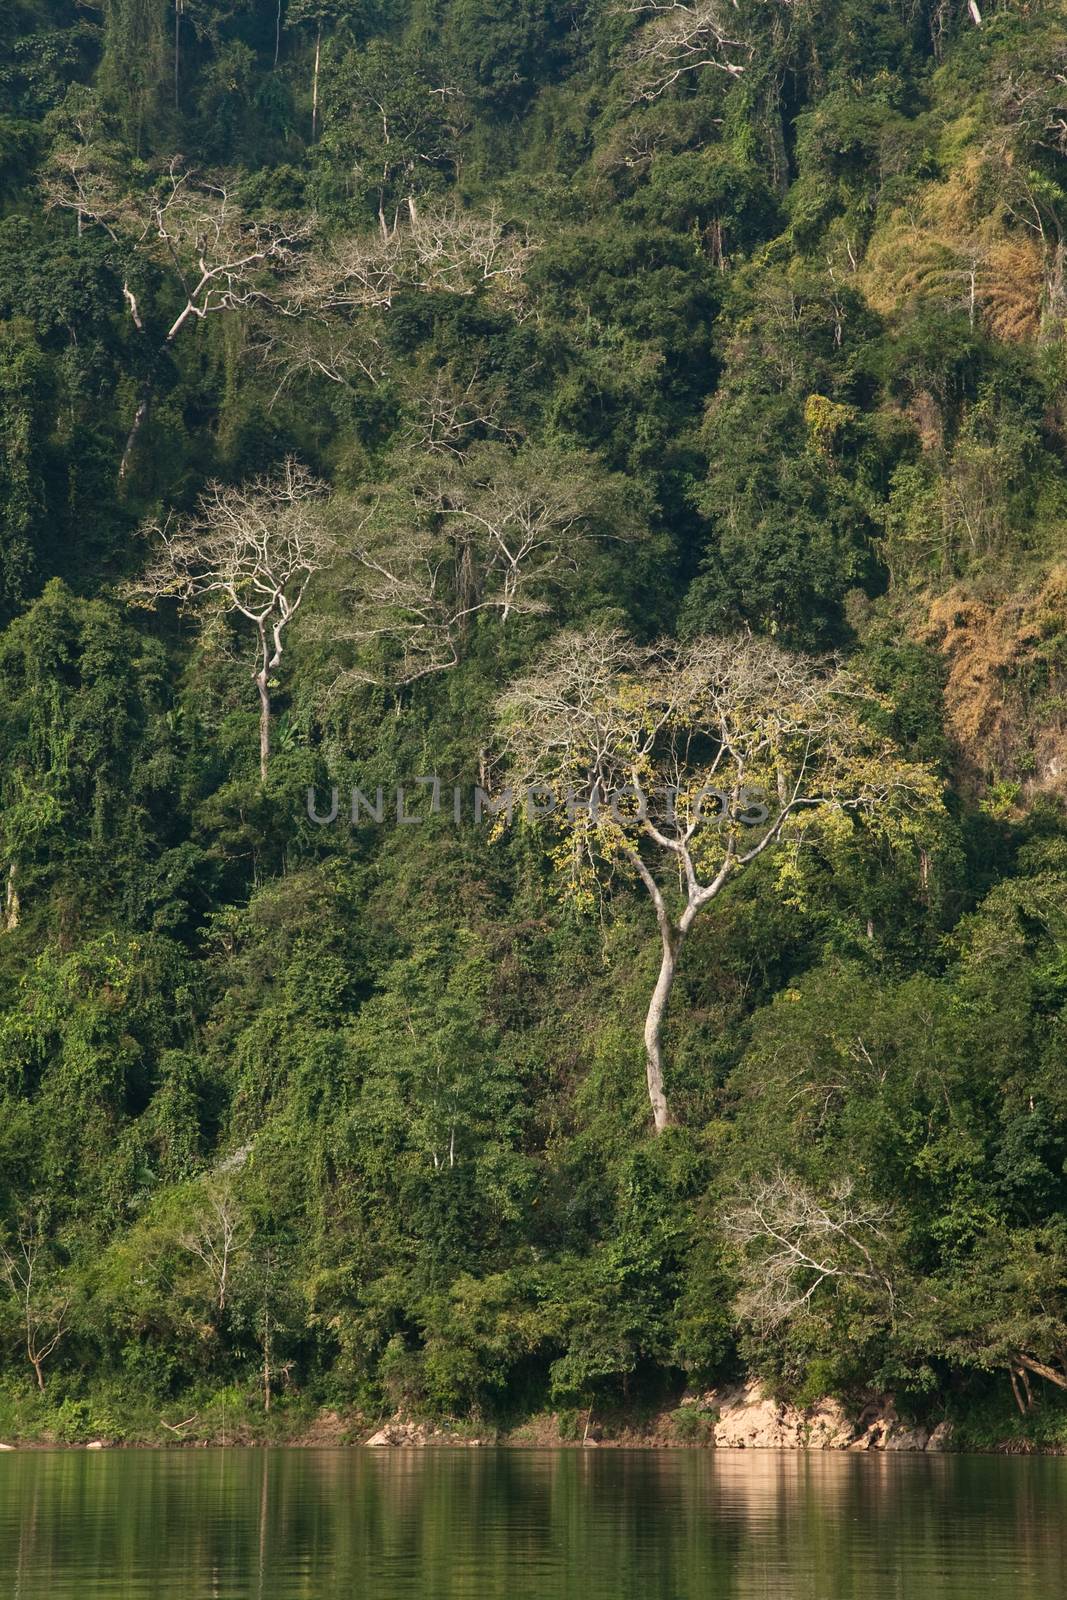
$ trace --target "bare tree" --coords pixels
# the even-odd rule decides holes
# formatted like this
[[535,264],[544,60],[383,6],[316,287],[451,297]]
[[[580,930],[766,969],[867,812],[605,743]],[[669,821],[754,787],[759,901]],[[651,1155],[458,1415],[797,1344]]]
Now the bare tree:
[[1061,40],[1050,47],[1048,41],[1042,41],[1038,54],[1022,65],[1014,55],[1009,57],[992,88],[992,104],[1006,128],[1014,130],[1015,138],[1020,142],[1048,150],[1059,156],[1067,155],[1067,42]]
[[875,1295],[891,1313],[895,1299],[894,1280],[886,1264],[889,1253],[885,1229],[890,1210],[857,1201],[851,1178],[836,1183],[825,1202],[800,1180],[779,1170],[772,1177],[759,1179],[724,1212],[722,1227],[742,1255],[743,1287],[737,1303],[738,1316],[763,1336],[773,1332],[807,1309],[824,1283],[854,1284]]
[[253,675],[260,703],[260,772],[266,782],[270,750],[271,680],[283,661],[283,636],[303,602],[311,577],[334,562],[339,542],[326,517],[328,491],[291,457],[278,474],[240,487],[211,483],[188,519],[170,517],[143,530],[158,542],[153,559],[140,579],[125,587],[128,600],[153,608],[161,599],[176,598],[183,606],[196,603],[224,613],[237,613],[253,624],[256,637],[256,663]]
[[364,498],[362,516],[347,538],[354,568],[347,589],[352,621],[329,634],[356,647],[361,660],[338,680],[334,691],[352,681],[373,679],[364,650],[376,640],[388,642],[396,653],[388,668],[393,681],[406,682],[455,666],[475,617],[491,611],[502,620],[542,612],[563,574],[575,571],[596,539],[637,539],[642,531],[641,509],[623,483],[585,454],[529,446],[515,451],[500,443],[481,442],[462,453],[469,397],[451,395],[421,419],[428,433],[414,473],[394,486]]
[[741,75],[753,52],[750,43],[740,36],[736,8],[727,0],[695,0],[691,5],[679,0],[632,0],[622,9],[649,19],[631,46],[630,58],[637,75],[635,99],[655,100],[688,73],[711,67],[736,77]]
[[264,317],[255,320],[249,339],[254,357],[275,383],[270,405],[274,405],[282,394],[302,379],[323,380],[340,385],[363,379],[376,389],[392,374],[380,328],[368,313],[355,320],[340,317],[309,315],[290,317]]
[[230,1187],[211,1183],[204,1194],[203,1204],[194,1226],[182,1233],[178,1241],[184,1249],[201,1261],[211,1278],[213,1297],[220,1313],[226,1308],[234,1266],[245,1250],[248,1243],[243,1213]]
[[316,313],[349,313],[369,309],[388,309],[402,290],[472,295],[480,288],[492,288],[513,299],[521,294],[526,268],[536,247],[530,236],[509,229],[495,208],[485,215],[452,205],[422,208],[410,197],[389,224],[383,217],[379,231],[342,237],[306,260],[299,287],[300,303]]
[[[310,226],[250,217],[238,203],[232,179],[202,175],[174,156],[153,188],[142,193],[129,190],[100,156],[93,142],[64,144],[55,150],[45,184],[47,204],[76,211],[80,231],[86,222],[101,226],[114,241],[157,263],[179,288],[179,309],[156,348],[149,355],[139,400],[120,463],[120,479],[126,477],[134,448],[152,405],[159,364],[184,328],[215,314],[253,305],[287,306],[281,283],[294,267]],[[122,286],[127,309],[138,333],[147,334],[140,308],[128,281]]]
[[573,571],[584,540],[593,535],[598,519],[601,531],[616,539],[633,536],[639,528],[621,483],[604,473],[589,456],[530,446],[515,453],[498,443],[481,443],[469,451],[458,468],[447,466],[422,489],[423,508],[439,521],[452,547],[457,551],[458,597],[468,612],[488,606],[497,610],[505,623],[513,610],[542,610],[544,589],[560,568]]
[[[342,384],[361,378],[376,388],[390,375],[381,323],[402,291],[470,296],[482,290],[501,298],[520,316],[526,313],[524,286],[526,268],[537,247],[527,234],[508,228],[494,209],[486,216],[454,206],[419,208],[412,196],[399,207],[391,223],[383,216],[377,230],[335,238],[320,249],[305,251],[292,278],[286,280],[285,316],[260,316],[254,326],[254,347],[263,366],[278,377],[275,398],[300,375]],[[488,386],[472,374],[465,393],[448,373],[439,373],[418,406],[429,426],[430,449],[442,448],[444,427],[454,452],[476,439],[480,423],[486,437],[511,437],[489,413],[479,417],[480,406],[494,406]],[[261,294],[259,303],[275,313],[280,306]]]
[[664,1081],[663,1029],[681,950],[698,916],[736,876],[789,833],[798,840],[805,828],[860,813],[888,832],[898,812],[939,804],[937,786],[928,771],[904,762],[889,741],[873,733],[862,718],[863,687],[834,664],[791,656],[772,643],[748,637],[700,640],[689,646],[638,647],[616,630],[564,635],[549,649],[535,673],[513,685],[499,702],[500,725],[513,782],[534,806],[551,797],[567,841],[570,887],[581,899],[590,897],[598,880],[619,870],[641,882],[653,902],[661,941],[661,962],[644,1027],[648,1092],[657,1133],[671,1121]]
[[365,505],[351,535],[352,570],[343,590],[349,614],[341,623],[320,624],[319,633],[334,644],[351,647],[357,660],[336,676],[328,692],[332,698],[357,684],[381,681],[383,671],[369,659],[376,645],[387,651],[389,680],[400,687],[459,664],[459,645],[471,615],[457,598],[450,555],[433,532],[420,521],[417,509],[399,493],[389,493]]
[[67,1332],[71,1296],[48,1270],[46,1242],[38,1225],[21,1228],[13,1244],[0,1239],[0,1276],[16,1300],[23,1329],[26,1356],[33,1369],[39,1390],[45,1390],[44,1365],[57,1349]]
[[452,366],[436,368],[428,381],[420,377],[409,382],[409,390],[412,415],[407,427],[407,447],[417,454],[464,459],[473,445],[485,439],[517,444],[520,433],[503,420],[505,396],[501,388],[490,380],[485,380],[476,367],[468,376],[456,373]]

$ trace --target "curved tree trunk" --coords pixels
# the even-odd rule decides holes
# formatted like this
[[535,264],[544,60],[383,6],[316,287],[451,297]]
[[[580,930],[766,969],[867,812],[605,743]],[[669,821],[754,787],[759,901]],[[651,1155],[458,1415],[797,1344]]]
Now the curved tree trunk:
[[662,954],[660,970],[647,1013],[644,1032],[647,1084],[656,1135],[662,1133],[672,1122],[664,1085],[663,1066],[662,1032],[670,996],[675,978],[679,945],[671,931],[661,928]]

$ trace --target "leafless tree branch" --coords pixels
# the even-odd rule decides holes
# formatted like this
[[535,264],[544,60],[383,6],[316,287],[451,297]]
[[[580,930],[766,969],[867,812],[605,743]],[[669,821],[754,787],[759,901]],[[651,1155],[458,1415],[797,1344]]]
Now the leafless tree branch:
[[338,535],[327,517],[328,491],[295,459],[287,458],[280,473],[239,487],[210,483],[191,518],[169,517],[142,530],[156,542],[155,556],[140,578],[125,588],[129,601],[152,608],[164,599],[175,598],[182,605],[205,604],[210,612],[237,613],[253,625],[258,645],[254,675],[260,702],[260,760],[262,780],[266,780],[270,746],[270,684],[283,659],[283,635],[302,605],[312,576],[333,563],[339,548]]
[[798,1179],[779,1170],[773,1176],[756,1181],[724,1214],[722,1227],[744,1258],[744,1285],[737,1306],[739,1316],[764,1336],[775,1331],[808,1308],[820,1289],[829,1281],[857,1284],[877,1293],[891,1313],[895,1287],[883,1259],[887,1253],[885,1229],[891,1210],[857,1201],[851,1178],[835,1184],[825,1201]]

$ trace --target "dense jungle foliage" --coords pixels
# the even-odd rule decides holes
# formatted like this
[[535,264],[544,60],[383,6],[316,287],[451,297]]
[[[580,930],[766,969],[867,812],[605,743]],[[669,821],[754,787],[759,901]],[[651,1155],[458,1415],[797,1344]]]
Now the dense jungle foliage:
[[[128,0],[0,0],[0,1436],[213,1436],[270,1408],[265,1427],[296,1430],[318,1409],[500,1422],[676,1402],[748,1369],[790,1396],[894,1394],[901,1411],[989,1434],[1067,1435],[1067,182],[1067,5],[1057,0]],[[533,779],[549,701],[597,651],[599,700],[637,744],[670,684],[695,682],[725,641],[727,658],[855,693],[854,760],[831,804],[794,817],[687,929],[661,1041],[668,1110],[653,1131],[642,1033],[662,950],[640,863],[662,868],[654,839],[473,810],[474,787],[506,784],[525,732]],[[911,797],[894,822],[873,800],[888,761]],[[659,879],[669,920],[687,891],[668,851]],[[353,785],[384,818],[347,820]],[[708,728],[673,700],[662,726]],[[396,823],[396,785],[421,823]]]

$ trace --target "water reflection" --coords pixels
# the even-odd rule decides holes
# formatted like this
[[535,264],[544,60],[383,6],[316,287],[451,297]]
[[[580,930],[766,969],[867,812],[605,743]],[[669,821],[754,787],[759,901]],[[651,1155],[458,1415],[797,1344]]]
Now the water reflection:
[[504,1596],[533,1600],[756,1600],[938,1600],[982,1594],[988,1600],[1060,1600],[1067,1542],[1060,1513],[1067,1484],[1067,1462],[1056,1460],[736,1452],[444,1451],[23,1453],[0,1457],[0,1592],[24,1600],[140,1600],[141,1596],[254,1600],[393,1600]]

